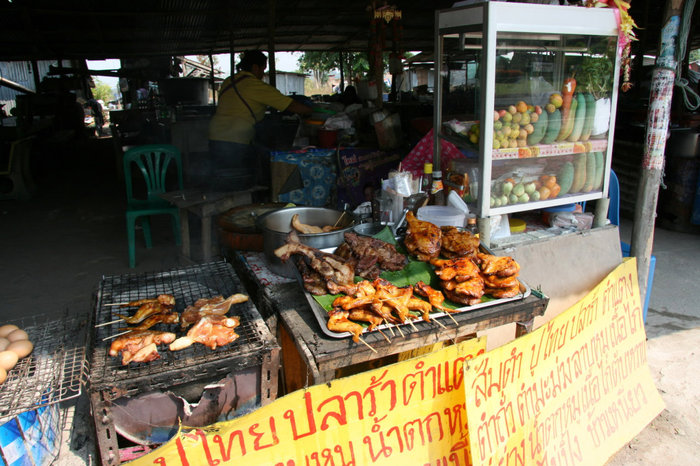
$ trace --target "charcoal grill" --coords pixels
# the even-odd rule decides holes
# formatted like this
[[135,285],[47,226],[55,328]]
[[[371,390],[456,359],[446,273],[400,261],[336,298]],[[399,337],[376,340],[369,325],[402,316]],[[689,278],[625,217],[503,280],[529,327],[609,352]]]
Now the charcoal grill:
[[[232,306],[228,316],[240,316],[240,325],[236,328],[239,338],[230,344],[212,350],[198,342],[183,350],[170,352],[165,345],[159,347],[160,359],[151,362],[122,365],[121,357],[110,357],[108,351],[112,340],[104,340],[119,332],[125,323],[95,327],[91,341],[90,396],[97,429],[97,438],[103,464],[119,464],[118,445],[110,411],[115,399],[185,387],[196,381],[217,381],[234,372],[258,366],[261,372],[261,404],[267,404],[276,397],[279,347],[265,325],[252,300]],[[135,308],[121,309],[107,304],[153,298],[160,294],[171,294],[176,298],[174,311],[181,312],[198,299],[221,295],[226,297],[236,293],[247,293],[230,264],[224,261],[219,261],[155,273],[103,276],[95,297],[94,325],[98,325],[116,320],[114,312],[132,315]],[[159,324],[151,329],[175,332],[178,337],[187,333],[180,330],[178,324]]]

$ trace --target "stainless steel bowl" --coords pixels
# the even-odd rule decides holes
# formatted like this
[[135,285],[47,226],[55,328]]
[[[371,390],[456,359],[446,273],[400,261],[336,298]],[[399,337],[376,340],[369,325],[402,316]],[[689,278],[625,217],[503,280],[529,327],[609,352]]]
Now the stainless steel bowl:
[[378,222],[372,223],[366,223],[358,224],[353,227],[353,231],[358,234],[366,236],[372,236],[378,233],[388,226]]
[[287,236],[291,229],[291,222],[293,215],[298,214],[301,223],[317,226],[335,225],[340,220],[337,226],[342,228],[331,232],[314,234],[298,234],[301,243],[319,249],[338,247],[344,240],[344,233],[352,229],[355,223],[355,217],[351,214],[332,209],[315,207],[292,207],[269,212],[259,217],[256,223],[258,227],[263,233],[263,248],[266,261],[272,271],[283,276],[294,278],[295,274],[290,261],[283,264],[279,258],[274,254],[274,250],[286,243]]

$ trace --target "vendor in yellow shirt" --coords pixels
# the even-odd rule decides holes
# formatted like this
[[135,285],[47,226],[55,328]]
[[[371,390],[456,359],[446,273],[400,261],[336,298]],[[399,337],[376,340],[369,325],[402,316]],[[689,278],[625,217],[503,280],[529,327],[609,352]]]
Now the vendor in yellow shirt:
[[310,114],[313,109],[284,95],[274,87],[262,81],[267,64],[267,58],[261,51],[245,51],[238,65],[239,72],[234,76],[225,79],[219,91],[219,101],[216,112],[210,123],[209,130],[210,168],[211,178],[209,182],[213,189],[234,191],[250,188],[255,182],[258,163],[253,142],[255,135],[255,124],[263,119],[268,106],[281,111],[288,111],[300,114]]

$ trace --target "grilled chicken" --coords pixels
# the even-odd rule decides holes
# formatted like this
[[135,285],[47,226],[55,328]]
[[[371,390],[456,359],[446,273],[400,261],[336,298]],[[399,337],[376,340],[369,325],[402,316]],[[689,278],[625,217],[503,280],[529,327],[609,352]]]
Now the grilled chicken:
[[144,330],[127,334],[117,338],[110,344],[109,354],[114,357],[122,352],[122,364],[125,365],[131,362],[146,362],[151,361],[160,357],[156,351],[148,350],[143,349],[151,345],[156,346],[162,344],[169,344],[175,340],[175,334],[170,332]]
[[243,294],[234,294],[225,299],[221,295],[210,298],[203,298],[199,299],[192,305],[187,307],[183,312],[180,321],[183,329],[199,321],[203,316],[216,315],[225,315],[230,309],[232,305],[248,301],[249,297]]
[[383,318],[371,310],[367,309],[354,309],[349,312],[348,318],[354,320],[367,322],[371,325],[368,326],[368,331],[374,330],[375,328],[383,323]]
[[496,275],[503,278],[517,274],[519,272],[520,268],[519,264],[511,257],[507,256],[496,256],[482,253],[478,253],[475,261],[479,266],[483,275]]
[[234,330],[240,323],[239,317],[227,317],[220,315],[205,315],[188,331],[186,336],[179,338],[171,343],[169,347],[170,351],[176,351],[181,350],[190,346],[194,343],[200,343],[214,350],[219,346],[224,346],[236,340],[239,336]]
[[458,281],[465,281],[471,278],[479,275],[479,267],[470,259],[465,257],[465,258],[452,259],[448,260],[434,259],[429,262],[436,267],[435,274],[442,280],[450,280],[455,279]]
[[150,303],[159,303],[165,306],[172,307],[175,305],[175,300],[174,296],[167,294],[161,294],[156,298],[142,299],[118,305],[121,307],[138,307]]
[[321,227],[309,225],[302,223],[299,219],[298,214],[294,214],[292,218],[291,225],[295,230],[303,234],[314,234],[334,231],[340,229],[341,227],[334,226],[328,225]]
[[421,261],[427,261],[438,257],[442,243],[442,234],[440,228],[429,222],[418,220],[410,210],[406,216],[408,227],[404,243],[409,252],[414,255]]
[[146,330],[158,324],[175,324],[179,323],[180,317],[177,312],[164,312],[164,313],[152,315],[136,326],[134,327],[129,327],[121,328],[120,331],[132,331]]
[[453,291],[458,294],[475,298],[483,296],[484,292],[484,282],[482,276],[477,276],[468,280],[460,282],[456,280],[443,281],[442,286],[445,291]]
[[432,307],[439,309],[446,312],[454,312],[454,310],[446,307],[443,305],[445,298],[442,292],[433,288],[422,281],[420,281],[414,285],[414,291],[418,294],[428,299]]
[[364,328],[360,325],[348,319],[349,315],[349,311],[338,308],[330,311],[328,314],[329,319],[327,323],[327,328],[332,331],[337,332],[349,332],[353,334],[353,341],[359,342],[359,335],[363,332]]
[[474,257],[478,251],[480,242],[478,237],[467,231],[461,231],[453,226],[441,226],[442,236],[442,241],[441,254],[445,257],[451,258],[466,257]]
[[520,293],[520,289],[519,284],[517,284],[510,287],[496,288],[485,287],[484,289],[486,294],[488,294],[498,299],[504,298],[508,298],[516,296]]
[[122,314],[115,313],[115,315],[123,319],[127,324],[137,324],[143,321],[150,316],[167,312],[171,309],[171,306],[161,304],[163,303],[157,302],[149,302],[141,305],[133,316],[129,316]]

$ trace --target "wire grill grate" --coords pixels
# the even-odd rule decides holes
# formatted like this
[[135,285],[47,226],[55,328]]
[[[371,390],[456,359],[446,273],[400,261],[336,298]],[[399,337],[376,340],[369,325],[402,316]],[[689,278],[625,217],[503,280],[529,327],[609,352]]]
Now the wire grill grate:
[[[228,316],[240,316],[240,325],[236,328],[239,338],[230,344],[213,350],[197,343],[183,350],[173,352],[164,347],[159,348],[160,359],[146,363],[131,363],[125,366],[121,364],[121,357],[111,357],[108,353],[112,339],[105,339],[119,332],[125,325],[119,323],[95,328],[93,333],[92,358],[90,377],[91,386],[101,388],[114,385],[124,386],[138,382],[140,389],[161,389],[163,375],[168,375],[166,383],[173,385],[196,378],[212,370],[223,371],[233,365],[246,366],[259,364],[265,351],[261,351],[275,344],[252,301],[233,305]],[[122,309],[106,305],[155,297],[160,294],[172,294],[175,298],[175,311],[180,313],[198,299],[221,295],[225,297],[235,293],[247,293],[229,263],[221,261],[176,269],[164,272],[103,277],[98,290],[95,308],[95,325],[115,320],[114,312],[129,311],[125,314],[133,314],[134,308]],[[174,332],[178,337],[185,334],[177,324],[159,324],[151,329]]]
[[77,317],[65,316],[61,319],[55,320],[55,316],[38,315],[29,317],[20,321],[8,322],[17,325],[26,331],[34,345],[32,353],[18,362],[8,374],[7,380],[0,388],[0,423],[17,414],[78,397],[81,393],[82,385],[86,382],[88,373],[85,344],[84,323]]

